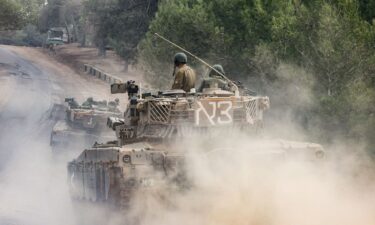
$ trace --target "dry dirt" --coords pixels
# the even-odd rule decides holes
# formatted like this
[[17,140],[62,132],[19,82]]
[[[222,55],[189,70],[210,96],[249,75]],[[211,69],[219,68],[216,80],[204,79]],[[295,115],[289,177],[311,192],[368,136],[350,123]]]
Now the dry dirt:
[[6,71],[0,67],[0,96],[2,96],[0,99],[0,110],[2,107],[6,102],[9,98],[9,93],[11,92],[10,87],[14,86],[9,83],[14,82],[10,79],[9,79],[7,71]]
[[[51,55],[47,50],[40,48],[36,48],[9,46],[0,46],[3,48],[13,52],[21,56],[40,69],[47,72],[50,80],[53,84],[53,88],[64,93],[65,97],[75,97],[78,101],[82,101],[91,96],[98,99],[107,99],[107,100],[116,98],[116,96],[110,95],[109,84],[83,73],[78,73],[78,67],[74,67],[73,62],[81,62],[77,58],[73,61],[73,56],[66,55],[57,57],[63,57],[67,59],[66,61],[60,61],[53,57]],[[2,71],[3,77],[7,77],[3,66],[3,68],[0,72],[0,75]],[[2,82],[2,86],[10,88],[10,86]],[[72,52],[79,52],[79,50],[76,51],[72,50]],[[3,79],[7,81],[12,82],[8,79]],[[67,62],[71,60],[72,64]]]

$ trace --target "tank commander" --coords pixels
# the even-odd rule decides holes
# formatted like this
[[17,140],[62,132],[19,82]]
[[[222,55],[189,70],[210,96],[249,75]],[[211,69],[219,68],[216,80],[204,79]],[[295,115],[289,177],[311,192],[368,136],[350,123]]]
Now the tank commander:
[[191,89],[195,87],[196,79],[196,75],[193,69],[188,66],[187,63],[187,57],[185,53],[179,52],[174,57],[174,71],[173,75],[176,77],[172,86],[172,89],[181,89],[185,91],[186,92],[190,92]]
[[[201,85],[198,90],[200,92],[202,92],[204,88],[219,88],[223,90],[230,91],[234,91],[231,86],[226,79],[224,79],[222,75],[225,75],[225,72],[222,66],[223,65],[217,64],[212,66],[216,70],[211,69],[211,70],[209,73],[208,78],[206,78],[203,80]],[[217,70],[218,72],[214,71]],[[221,74],[217,73],[220,72]]]
[[65,98],[65,102],[67,102],[70,108],[73,109],[79,108],[79,104],[78,103],[74,98]]
[[88,108],[92,108],[92,106],[96,104],[93,99],[92,97],[88,97],[86,101],[82,103],[82,107]]

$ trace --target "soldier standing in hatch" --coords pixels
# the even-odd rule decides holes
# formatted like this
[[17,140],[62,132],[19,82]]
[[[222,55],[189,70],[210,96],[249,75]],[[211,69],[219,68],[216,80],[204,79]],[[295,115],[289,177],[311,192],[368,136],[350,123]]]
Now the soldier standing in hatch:
[[[211,67],[215,69],[215,70],[212,69],[209,73],[209,77],[204,79],[202,82],[201,86],[199,87],[198,92],[202,92],[204,88],[219,88],[223,90],[230,91],[234,91],[231,86],[226,79],[224,79],[222,75],[225,75],[225,72],[223,68],[220,64],[217,64]],[[214,71],[217,70],[218,72]],[[220,74],[218,73],[219,71],[220,73]]]
[[196,75],[193,69],[186,65],[187,61],[187,55],[181,52],[177,53],[174,57],[174,64],[175,68],[174,73],[175,79],[173,84],[172,89],[181,89],[185,91],[186,92],[190,92],[191,89],[195,87],[196,77]]
[[87,108],[92,108],[92,107],[95,103],[93,99],[93,97],[88,97],[86,101],[82,103],[82,107]]

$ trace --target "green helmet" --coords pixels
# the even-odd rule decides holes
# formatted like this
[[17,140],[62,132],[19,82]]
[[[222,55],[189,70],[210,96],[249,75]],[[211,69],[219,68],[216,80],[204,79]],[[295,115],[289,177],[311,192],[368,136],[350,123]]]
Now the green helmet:
[[176,53],[174,57],[174,63],[177,64],[186,64],[187,62],[187,57],[185,53],[181,52],[177,53]]
[[87,102],[93,102],[93,97],[88,97],[87,100]]
[[[225,75],[225,72],[222,66],[223,65],[217,64],[213,65],[212,68],[213,68],[222,74]],[[210,77],[215,76],[219,76],[221,75],[216,72],[217,71],[211,70],[209,74]]]

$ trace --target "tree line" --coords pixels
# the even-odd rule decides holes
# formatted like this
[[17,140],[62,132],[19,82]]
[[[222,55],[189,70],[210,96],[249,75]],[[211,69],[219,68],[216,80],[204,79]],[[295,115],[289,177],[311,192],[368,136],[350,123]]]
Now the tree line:
[[[276,0],[272,1],[262,0],[165,0],[160,2],[157,14],[151,23],[145,39],[139,44],[139,60],[150,78],[161,85],[167,84],[171,74],[165,70],[167,61],[169,65],[175,49],[168,45],[155,39],[153,33],[158,32],[212,63],[221,63],[231,78],[241,80],[257,91],[270,96],[274,118],[283,118],[277,115],[288,113],[292,121],[297,123],[318,142],[331,143],[339,136],[344,140],[355,143],[366,143],[367,149],[375,154],[375,27],[374,23],[375,1],[320,0]],[[193,65],[199,66],[199,63],[192,60]]]

